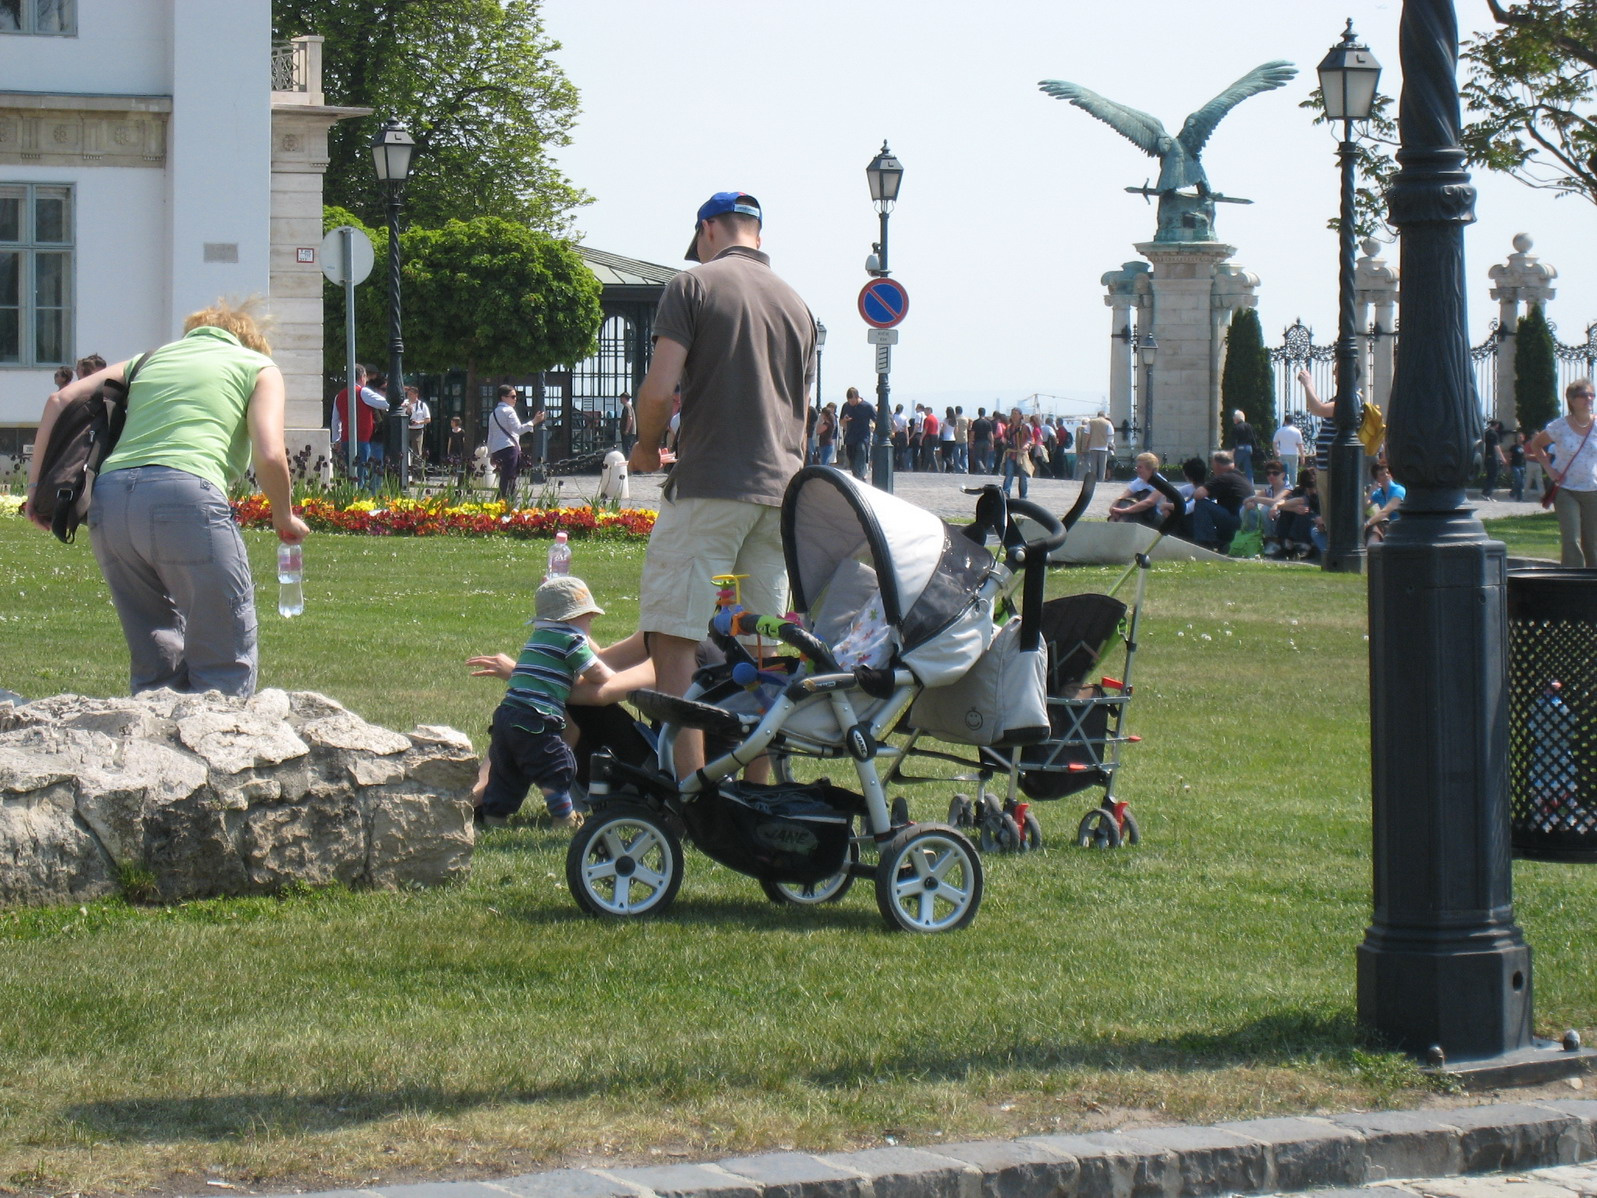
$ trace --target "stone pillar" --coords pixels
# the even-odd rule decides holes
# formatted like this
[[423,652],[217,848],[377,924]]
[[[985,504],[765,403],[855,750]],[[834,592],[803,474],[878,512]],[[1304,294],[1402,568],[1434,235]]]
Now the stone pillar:
[[1521,304],[1544,303],[1556,297],[1556,291],[1551,285],[1557,274],[1556,268],[1540,262],[1530,251],[1534,243],[1529,235],[1522,233],[1513,238],[1514,251],[1504,263],[1493,265],[1488,273],[1495,284],[1489,295],[1499,303],[1499,341],[1496,359],[1496,393],[1495,416],[1508,429],[1518,428],[1514,401],[1517,331]]
[[1158,346],[1152,381],[1153,403],[1148,417],[1152,427],[1151,449],[1169,462],[1193,455],[1206,457],[1215,448],[1219,405],[1219,376],[1216,366],[1216,334],[1213,299],[1217,267],[1235,252],[1234,247],[1217,242],[1155,242],[1139,243],[1135,248],[1152,262],[1153,333]]
[[1104,298],[1105,305],[1112,309],[1108,402],[1109,417],[1117,428],[1132,416],[1133,348],[1131,342],[1132,329],[1136,318],[1132,313],[1139,303],[1139,284],[1146,294],[1149,266],[1144,261],[1125,262],[1119,270],[1105,273],[1100,279],[1108,292]]
[[270,289],[273,326],[269,334],[275,360],[284,375],[286,394],[286,443],[291,456],[309,444],[314,458],[331,454],[323,412],[324,383],[323,356],[323,277],[319,249],[323,236],[323,179],[329,160],[328,131],[337,121],[370,115],[372,109],[325,106],[321,82],[321,38],[294,39],[294,87],[273,90],[271,112]]
[[1359,311],[1357,326],[1360,330],[1360,363],[1370,363],[1371,375],[1361,383],[1364,395],[1385,413],[1389,411],[1395,349],[1395,320],[1399,289],[1397,270],[1377,255],[1381,244],[1371,237],[1362,242],[1364,256],[1357,261],[1355,268],[1355,296]]
[[[1229,417],[1222,411],[1219,384],[1222,379],[1227,348],[1225,340],[1231,318],[1238,308],[1256,308],[1258,301],[1256,291],[1260,281],[1257,275],[1229,263],[1221,263],[1216,267],[1211,299],[1212,322],[1211,369],[1216,387],[1216,401],[1211,407],[1210,446],[1218,449],[1221,445]],[[1266,454],[1261,454],[1255,461],[1261,467]]]

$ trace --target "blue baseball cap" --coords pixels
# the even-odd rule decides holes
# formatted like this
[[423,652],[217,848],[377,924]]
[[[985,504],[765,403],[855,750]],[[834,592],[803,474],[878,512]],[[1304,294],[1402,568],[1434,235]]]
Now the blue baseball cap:
[[724,214],[735,213],[751,216],[763,222],[763,215],[758,199],[746,193],[735,191],[726,191],[715,194],[699,208],[692,237],[685,256],[686,261],[700,262],[697,251],[697,238],[700,225],[705,221]]

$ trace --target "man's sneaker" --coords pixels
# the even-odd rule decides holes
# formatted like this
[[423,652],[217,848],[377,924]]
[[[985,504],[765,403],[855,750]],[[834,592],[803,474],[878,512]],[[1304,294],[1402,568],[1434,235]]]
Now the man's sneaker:
[[479,828],[488,829],[501,829],[510,826],[507,817],[487,814],[481,805],[473,807],[473,824]]
[[552,823],[554,828],[574,831],[582,827],[585,821],[583,814],[579,811],[574,810],[565,816],[553,818]]

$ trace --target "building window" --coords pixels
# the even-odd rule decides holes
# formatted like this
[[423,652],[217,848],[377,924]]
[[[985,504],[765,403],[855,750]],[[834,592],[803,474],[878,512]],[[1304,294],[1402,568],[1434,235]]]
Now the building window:
[[71,207],[72,189],[66,185],[0,184],[0,365],[34,367],[67,364],[71,361],[73,221]]
[[14,33],[48,35],[76,35],[76,0],[0,0],[0,33]]

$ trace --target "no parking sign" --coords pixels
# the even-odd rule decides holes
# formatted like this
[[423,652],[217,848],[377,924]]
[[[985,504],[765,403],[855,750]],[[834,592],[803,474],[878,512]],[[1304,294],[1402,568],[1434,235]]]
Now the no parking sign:
[[885,329],[895,327],[902,321],[907,311],[909,301],[907,291],[897,280],[883,277],[873,279],[866,283],[859,294],[858,305],[861,316],[871,327]]

